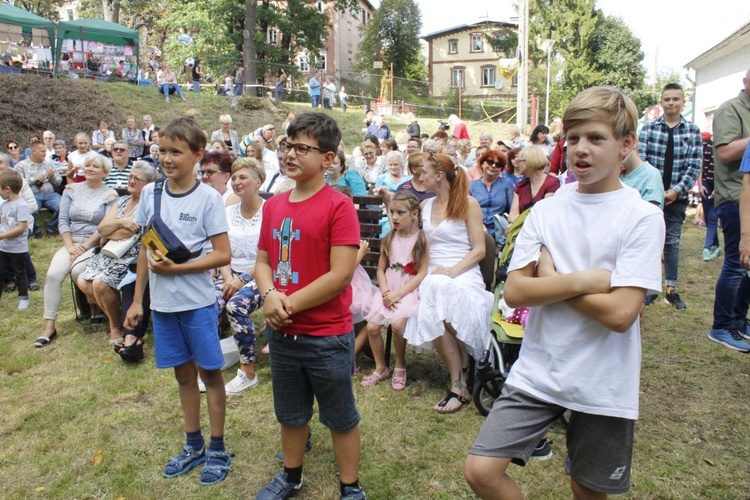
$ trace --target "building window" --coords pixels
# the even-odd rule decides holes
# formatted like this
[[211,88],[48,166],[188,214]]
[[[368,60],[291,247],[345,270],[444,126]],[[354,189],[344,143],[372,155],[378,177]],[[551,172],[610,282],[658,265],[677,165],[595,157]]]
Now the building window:
[[512,83],[510,84],[514,87],[518,87],[519,78],[519,74],[517,71],[512,78]]
[[268,27],[267,43],[271,45],[276,45],[278,42],[278,31],[274,28],[269,28]]
[[317,3],[317,7],[320,13],[321,12],[323,11],[323,3],[322,1],[318,1]]
[[495,84],[496,76],[496,68],[493,66],[482,67],[482,80],[481,87],[490,87]]
[[309,56],[303,53],[298,55],[297,61],[297,65],[299,69],[302,73],[310,73],[310,63]]
[[316,65],[318,70],[322,72],[326,72],[327,70],[327,61],[326,54],[325,52],[321,52],[318,57],[318,60]]
[[451,71],[451,87],[464,87],[464,68],[453,68]]
[[449,47],[449,54],[456,54],[458,51],[458,40],[456,39],[452,39],[448,41]]
[[483,36],[481,33],[471,34],[471,52],[483,52]]

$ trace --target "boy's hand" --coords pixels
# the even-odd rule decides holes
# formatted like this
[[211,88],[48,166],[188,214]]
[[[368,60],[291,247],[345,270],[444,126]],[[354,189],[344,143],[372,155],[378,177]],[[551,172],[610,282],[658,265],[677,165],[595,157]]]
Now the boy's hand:
[[281,327],[292,324],[290,317],[292,313],[292,306],[290,298],[282,293],[275,290],[268,293],[264,301],[265,323],[272,328],[277,330]]
[[540,256],[537,264],[536,271],[536,277],[543,277],[554,276],[558,274],[555,267],[552,257],[548,249],[544,246],[542,246]]
[[154,260],[149,254],[148,261],[148,269],[157,274],[164,275],[177,274],[180,272],[178,264],[167,258],[159,249],[154,249],[154,253],[162,260]]
[[143,310],[141,302],[134,301],[130,308],[128,309],[125,320],[123,325],[126,330],[134,330],[139,322],[143,317]]

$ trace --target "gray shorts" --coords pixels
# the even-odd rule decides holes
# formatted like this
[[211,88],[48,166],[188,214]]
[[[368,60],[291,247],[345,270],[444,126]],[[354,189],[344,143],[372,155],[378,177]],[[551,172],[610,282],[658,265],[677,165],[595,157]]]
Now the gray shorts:
[[[595,491],[610,494],[624,493],[629,490],[635,421],[621,418],[572,412],[566,438],[569,462],[565,469],[576,482]],[[525,465],[537,444],[551,426],[565,412],[566,408],[540,400],[519,389],[505,385],[500,396],[495,402],[470,451],[473,455],[513,459],[514,464]]]

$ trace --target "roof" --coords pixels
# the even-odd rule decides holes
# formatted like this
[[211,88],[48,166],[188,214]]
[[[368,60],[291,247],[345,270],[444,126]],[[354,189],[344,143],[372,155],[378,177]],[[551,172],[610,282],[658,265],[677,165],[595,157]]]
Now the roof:
[[738,44],[745,45],[750,42],[750,37],[746,37],[750,32],[750,21],[748,21],[737,30],[726,38],[684,65],[685,68],[695,68],[700,67],[705,63],[709,62],[726,52],[734,50]]
[[498,26],[515,28],[519,25],[513,22],[505,21],[496,21],[487,20],[469,24],[465,24],[445,29],[422,36],[421,38],[427,41],[440,37],[447,36],[456,33],[466,31],[472,29],[476,29],[488,26],[494,27]]
[[58,40],[67,39],[81,39],[123,46],[138,46],[139,35],[138,32],[116,23],[111,22],[98,19],[80,19],[78,20],[60,22],[58,25]]

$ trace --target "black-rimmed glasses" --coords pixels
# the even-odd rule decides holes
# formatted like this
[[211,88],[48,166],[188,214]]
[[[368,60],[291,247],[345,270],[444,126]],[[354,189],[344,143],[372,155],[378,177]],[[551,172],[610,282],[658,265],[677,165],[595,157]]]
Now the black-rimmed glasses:
[[310,150],[314,150],[318,151],[324,154],[328,152],[321,148],[300,143],[294,143],[286,142],[286,150],[293,149],[298,156],[306,156]]

